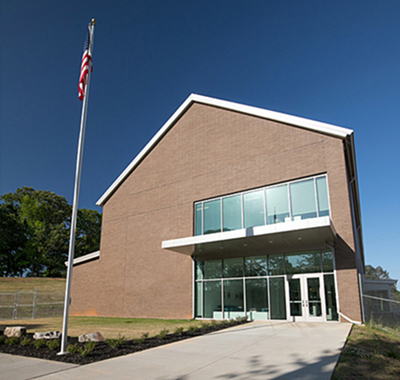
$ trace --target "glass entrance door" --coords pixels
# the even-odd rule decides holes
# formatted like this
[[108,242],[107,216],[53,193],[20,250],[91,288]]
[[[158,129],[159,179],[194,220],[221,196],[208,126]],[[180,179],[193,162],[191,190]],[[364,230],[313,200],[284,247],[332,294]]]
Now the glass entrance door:
[[288,299],[289,307],[288,319],[294,321],[326,321],[326,312],[322,276],[321,274],[303,274],[301,275],[292,275],[287,277],[289,295]]

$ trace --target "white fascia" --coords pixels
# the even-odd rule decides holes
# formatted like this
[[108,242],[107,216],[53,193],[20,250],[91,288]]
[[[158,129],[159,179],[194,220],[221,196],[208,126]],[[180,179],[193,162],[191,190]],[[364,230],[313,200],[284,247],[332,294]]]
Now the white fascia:
[[[74,259],[73,261],[73,265],[79,264],[88,261],[96,259],[100,257],[100,251],[96,251],[89,254],[84,255]],[[68,266],[68,262],[63,263],[67,266]]]
[[204,96],[195,94],[191,94],[142,150],[107,190],[96,203],[99,206],[103,206],[106,201],[116,189],[134,169],[138,165],[142,159],[161,139],[165,134],[174,124],[179,118],[190,106],[193,102],[217,107],[258,117],[280,122],[329,135],[343,139],[353,134],[353,130],[324,123],[299,117],[259,108]]

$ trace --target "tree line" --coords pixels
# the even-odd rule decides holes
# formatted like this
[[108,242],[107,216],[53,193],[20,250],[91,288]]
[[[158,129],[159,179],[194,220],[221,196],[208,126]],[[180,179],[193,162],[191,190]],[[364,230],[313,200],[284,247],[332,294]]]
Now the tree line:
[[[68,260],[68,252],[72,207],[65,198],[49,191],[34,190],[30,187],[23,187],[12,193],[3,194],[0,198],[0,276],[7,277],[27,276],[32,277],[66,277],[66,267],[64,263]],[[75,250],[74,258],[99,250],[102,214],[95,210],[79,209],[77,219]]]

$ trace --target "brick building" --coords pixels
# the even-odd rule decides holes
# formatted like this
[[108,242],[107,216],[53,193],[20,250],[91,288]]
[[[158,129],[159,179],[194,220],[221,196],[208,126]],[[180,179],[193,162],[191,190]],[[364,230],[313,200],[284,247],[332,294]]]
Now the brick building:
[[100,251],[75,260],[72,287],[71,315],[88,315],[167,318],[232,318],[245,315],[252,319],[270,319],[300,321],[361,321],[359,276],[364,266],[359,197],[353,131],[324,123],[192,94],[178,109],[97,202],[104,208]]

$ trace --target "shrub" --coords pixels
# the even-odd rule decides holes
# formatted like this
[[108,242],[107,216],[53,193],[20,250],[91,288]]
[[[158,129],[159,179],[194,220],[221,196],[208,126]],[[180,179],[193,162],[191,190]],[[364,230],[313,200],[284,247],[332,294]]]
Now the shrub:
[[39,349],[40,348],[45,346],[46,345],[46,341],[43,339],[37,339],[39,340],[35,340],[34,343],[33,343],[35,347]]
[[202,322],[200,326],[201,328],[206,330],[209,326],[209,324],[204,322]]
[[81,348],[77,345],[79,344],[69,344],[66,349],[67,349],[67,352],[71,353],[69,354],[74,354],[79,353],[80,349]]
[[144,343],[145,340],[149,337],[149,333],[147,331],[146,333],[142,333],[141,337],[135,340],[135,343],[140,344]]
[[243,323],[247,322],[248,318],[248,316],[238,316],[236,319],[237,322],[239,323]]
[[170,331],[168,330],[164,328],[164,329],[160,331],[160,333],[156,336],[160,339],[164,339],[164,338],[167,334]]
[[25,336],[20,342],[21,345],[24,346],[25,346],[29,345],[32,341],[29,337]]
[[184,329],[183,327],[179,327],[175,329],[174,333],[177,335],[182,335]]
[[0,344],[4,344],[7,338],[5,335],[1,335],[0,338]]
[[90,353],[92,352],[96,345],[96,342],[87,342],[82,350],[82,348],[79,349],[80,354],[84,357],[85,357]]
[[126,343],[126,338],[124,336],[113,339],[106,339],[105,342],[113,348],[119,348],[121,345]]
[[51,349],[52,350],[56,350],[60,347],[60,343],[58,339],[52,339],[46,342],[47,347]]
[[193,325],[189,327],[188,330],[190,333],[193,333],[197,331],[198,329],[198,327],[194,325]]
[[14,345],[19,343],[19,338],[15,337],[9,337],[11,338],[6,338],[5,343],[6,344],[10,345]]

